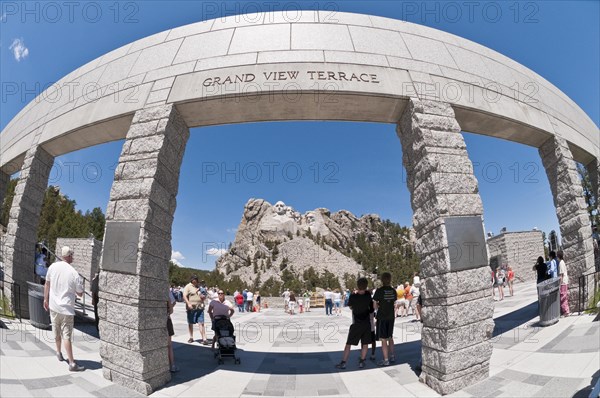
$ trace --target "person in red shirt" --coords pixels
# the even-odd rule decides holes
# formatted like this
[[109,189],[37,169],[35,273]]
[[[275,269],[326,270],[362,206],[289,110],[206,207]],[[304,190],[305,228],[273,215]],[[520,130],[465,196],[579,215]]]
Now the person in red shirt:
[[238,295],[234,298],[237,306],[238,308],[238,312],[244,312],[244,300],[242,294],[238,293]]
[[509,288],[510,296],[513,296],[513,288],[514,272],[510,266],[509,265],[507,275],[508,280],[508,284]]

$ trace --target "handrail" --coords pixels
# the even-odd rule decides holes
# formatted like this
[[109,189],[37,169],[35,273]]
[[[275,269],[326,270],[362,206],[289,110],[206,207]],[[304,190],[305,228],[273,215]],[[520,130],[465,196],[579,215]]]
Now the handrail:
[[[579,314],[586,311],[591,309],[595,307],[589,305],[595,305],[595,303],[590,303],[590,298],[596,297],[600,288],[600,271],[598,271],[585,274],[581,275],[578,279],[578,309]],[[593,286],[593,295],[590,295],[589,287],[590,283],[590,278]]]
[[[86,295],[88,294],[86,290],[86,282],[89,282],[87,278],[80,274],[78,274],[81,279],[82,277],[83,281],[83,286],[82,303],[83,311],[82,311],[84,316],[87,316],[86,307]],[[76,296],[76,300],[78,300],[80,298]],[[91,299],[91,294],[90,297]]]

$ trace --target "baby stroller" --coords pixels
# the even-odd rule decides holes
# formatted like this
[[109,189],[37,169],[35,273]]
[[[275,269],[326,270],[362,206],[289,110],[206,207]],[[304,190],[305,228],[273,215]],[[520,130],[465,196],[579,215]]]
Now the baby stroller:
[[230,357],[234,359],[235,364],[240,364],[241,360],[235,354],[236,349],[234,329],[233,325],[227,316],[217,316],[213,320],[214,324],[213,328],[215,333],[215,338],[217,341],[217,349],[214,354],[214,358],[218,358],[218,364],[223,364],[224,362],[223,358]]

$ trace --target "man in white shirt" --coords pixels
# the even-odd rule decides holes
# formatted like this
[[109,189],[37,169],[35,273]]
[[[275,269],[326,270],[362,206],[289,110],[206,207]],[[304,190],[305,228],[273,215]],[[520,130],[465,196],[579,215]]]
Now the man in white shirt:
[[288,312],[290,292],[289,293],[289,289],[285,289],[285,290],[282,295],[284,298],[284,311],[287,312]]
[[253,292],[249,291],[247,292],[246,303],[246,311],[248,312],[252,312],[253,308],[253,300],[254,296]]
[[568,299],[568,289],[569,279],[567,271],[567,267],[564,260],[564,254],[562,250],[557,251],[557,257],[559,261],[558,269],[559,269],[558,273],[560,278],[560,285],[559,289],[560,305],[561,316],[566,317],[570,316],[570,311]]
[[63,246],[61,250],[62,261],[57,261],[50,266],[47,272],[44,293],[44,310],[49,310],[56,343],[57,353],[57,357],[60,362],[64,360],[61,351],[61,341],[63,342],[67,353],[70,371],[82,371],[86,368],[77,364],[73,359],[72,344],[72,338],[74,322],[76,295],[81,297],[83,293],[83,288],[81,279],[78,273],[71,265],[73,261],[73,250],[67,246]]
[[330,288],[327,288],[327,289],[324,294],[326,315],[332,315],[333,303],[333,292],[331,292]]

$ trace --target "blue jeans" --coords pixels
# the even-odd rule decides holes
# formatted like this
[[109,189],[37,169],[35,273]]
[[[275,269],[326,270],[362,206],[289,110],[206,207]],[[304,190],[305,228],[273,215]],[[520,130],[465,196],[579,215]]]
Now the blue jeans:
[[325,305],[326,315],[332,315],[333,303],[331,299],[326,299],[325,301]]

